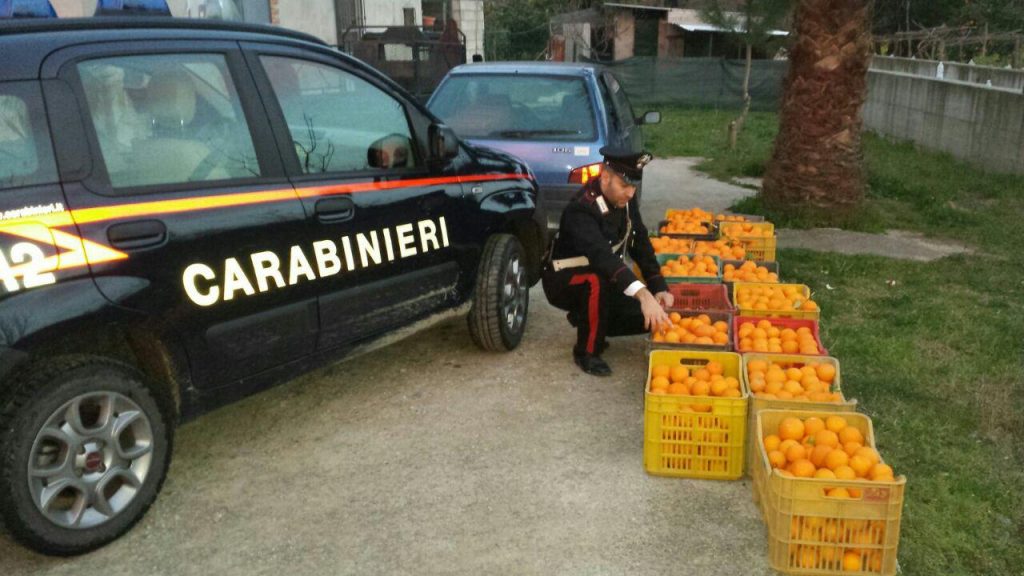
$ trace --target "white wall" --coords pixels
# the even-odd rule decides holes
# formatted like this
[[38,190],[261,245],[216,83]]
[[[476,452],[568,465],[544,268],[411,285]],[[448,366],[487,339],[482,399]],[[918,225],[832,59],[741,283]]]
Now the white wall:
[[414,25],[420,25],[422,21],[422,4],[420,0],[363,0],[366,25],[375,26],[400,26],[404,24],[403,13],[403,8],[413,8],[415,12]]
[[452,16],[457,22],[460,29],[466,36],[466,56],[467,62],[471,61],[474,54],[484,55],[484,21],[483,0],[453,0],[452,7]]
[[280,26],[304,32],[317,37],[332,45],[336,45],[338,41],[338,35],[334,4],[333,0],[279,0],[278,5]]

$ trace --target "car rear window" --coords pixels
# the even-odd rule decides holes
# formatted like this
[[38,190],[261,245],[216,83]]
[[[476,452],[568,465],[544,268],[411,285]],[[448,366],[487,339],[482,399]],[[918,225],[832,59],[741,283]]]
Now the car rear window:
[[515,75],[477,74],[452,75],[441,87],[431,101],[431,110],[463,138],[510,140],[582,141],[593,141],[596,137],[593,109],[583,79],[576,77],[519,74]]
[[4,189],[55,182],[57,177],[51,142],[45,121],[41,99],[36,86],[25,83],[0,84],[0,189]]

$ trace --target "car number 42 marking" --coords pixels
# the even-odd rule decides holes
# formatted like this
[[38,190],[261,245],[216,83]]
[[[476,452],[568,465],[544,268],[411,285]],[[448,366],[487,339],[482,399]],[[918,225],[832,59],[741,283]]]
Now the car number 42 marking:
[[42,249],[36,244],[29,242],[20,242],[11,246],[9,250],[0,249],[0,281],[8,293],[17,291],[23,288],[28,289],[56,283],[56,279],[51,266]]

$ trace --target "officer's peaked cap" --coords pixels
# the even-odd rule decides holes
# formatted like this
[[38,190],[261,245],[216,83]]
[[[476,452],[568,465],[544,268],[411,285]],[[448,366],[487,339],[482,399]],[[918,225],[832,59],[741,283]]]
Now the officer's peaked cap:
[[629,149],[610,146],[605,146],[598,151],[604,158],[604,162],[610,169],[618,174],[629,184],[636,186],[641,182],[643,168],[653,159],[652,155],[646,152],[635,152]]

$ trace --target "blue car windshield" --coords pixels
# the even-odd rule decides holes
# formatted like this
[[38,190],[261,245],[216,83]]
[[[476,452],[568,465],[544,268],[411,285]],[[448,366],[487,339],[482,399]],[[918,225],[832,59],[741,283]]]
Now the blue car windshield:
[[595,115],[583,79],[578,77],[535,75],[460,74],[451,76],[438,90],[431,101],[431,111],[437,115],[461,137],[475,139],[569,141],[592,141],[596,139]]

